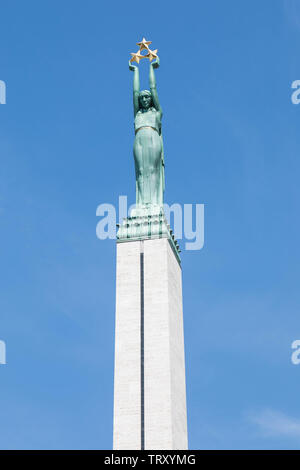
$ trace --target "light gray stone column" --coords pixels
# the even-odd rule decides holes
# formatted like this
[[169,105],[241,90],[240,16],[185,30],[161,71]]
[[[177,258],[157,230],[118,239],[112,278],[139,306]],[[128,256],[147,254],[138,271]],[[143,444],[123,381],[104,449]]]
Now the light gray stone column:
[[[114,449],[140,449],[144,439],[145,450],[166,449],[187,449],[187,429],[185,372],[181,274],[181,268],[167,238],[132,241],[117,244],[117,277],[115,373],[114,422]],[[144,304],[143,313],[143,343],[141,343],[141,251],[143,251]],[[141,357],[144,357],[144,364],[141,370]],[[142,375],[144,379],[144,390],[142,386]],[[140,407],[144,401],[144,412]],[[142,421],[144,421],[144,431],[142,431]],[[143,353],[140,349],[144,342]]]

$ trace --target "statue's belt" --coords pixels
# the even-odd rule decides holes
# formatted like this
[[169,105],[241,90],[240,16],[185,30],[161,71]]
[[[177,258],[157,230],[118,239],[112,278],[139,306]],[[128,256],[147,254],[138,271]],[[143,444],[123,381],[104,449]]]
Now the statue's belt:
[[136,135],[138,131],[145,128],[152,129],[156,131],[158,134],[158,130],[154,127],[150,126],[143,126],[139,127],[139,128],[135,130],[135,135]]

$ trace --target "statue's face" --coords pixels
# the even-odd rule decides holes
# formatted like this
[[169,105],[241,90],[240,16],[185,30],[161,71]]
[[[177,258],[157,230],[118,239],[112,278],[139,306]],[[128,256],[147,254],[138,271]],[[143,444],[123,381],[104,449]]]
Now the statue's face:
[[140,96],[139,101],[140,99],[140,104],[143,109],[149,109],[149,108],[151,105],[151,100],[152,102],[151,96],[147,94],[144,94]]

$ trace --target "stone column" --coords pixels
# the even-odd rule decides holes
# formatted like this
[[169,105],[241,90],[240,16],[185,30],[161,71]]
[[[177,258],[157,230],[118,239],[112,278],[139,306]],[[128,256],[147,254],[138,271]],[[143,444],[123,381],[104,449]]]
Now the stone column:
[[181,273],[180,260],[174,242],[170,237],[129,241],[120,240],[117,246],[117,283],[116,308],[115,365],[114,400],[114,449],[143,449],[150,450],[169,449],[174,450],[187,449],[187,429],[185,372],[183,325]]

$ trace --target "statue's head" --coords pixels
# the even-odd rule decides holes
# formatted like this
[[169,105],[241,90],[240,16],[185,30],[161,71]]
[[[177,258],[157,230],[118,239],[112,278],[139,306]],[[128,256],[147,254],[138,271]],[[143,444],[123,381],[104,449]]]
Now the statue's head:
[[152,105],[152,96],[150,91],[148,90],[144,90],[139,93],[139,101],[140,107],[142,107],[144,109],[149,109]]

